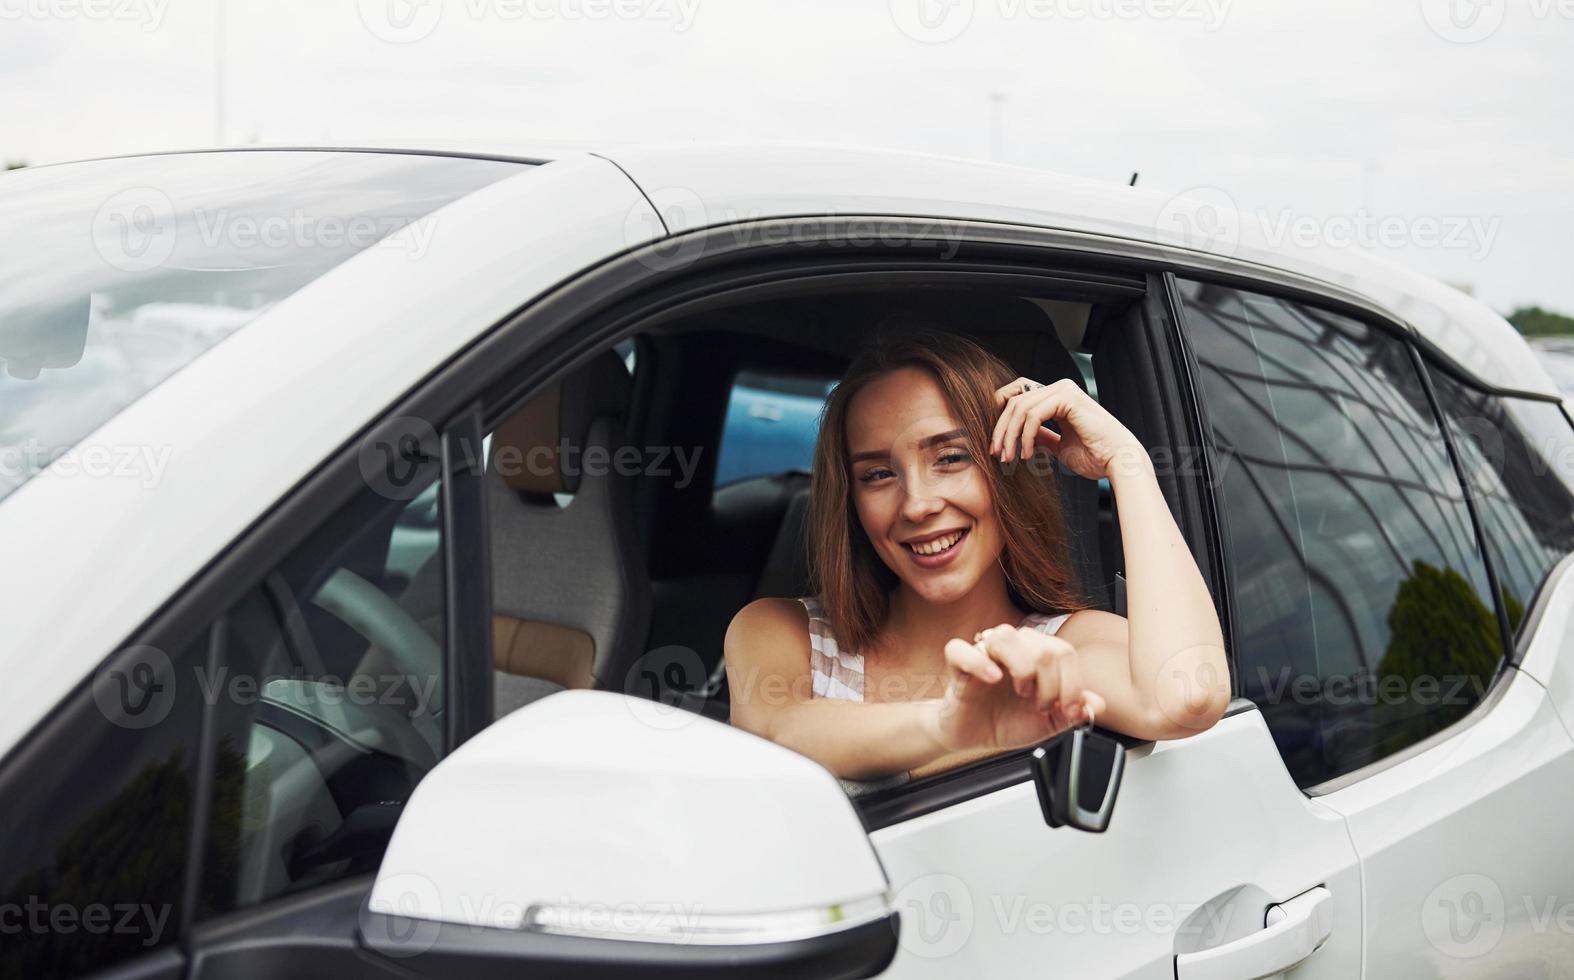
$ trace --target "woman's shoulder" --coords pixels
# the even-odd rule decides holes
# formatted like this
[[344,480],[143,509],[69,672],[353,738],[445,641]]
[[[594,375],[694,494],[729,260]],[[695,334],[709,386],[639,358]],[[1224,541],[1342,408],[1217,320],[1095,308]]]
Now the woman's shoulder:
[[1074,644],[1110,640],[1124,640],[1127,634],[1128,624],[1125,617],[1096,608],[1084,608],[1062,616],[1059,625],[1051,631]]
[[1124,630],[1126,621],[1123,617],[1094,608],[1085,608],[1062,613],[1030,612],[1020,624],[1051,635],[1080,634],[1092,632],[1103,634],[1115,630]]
[[768,597],[753,600],[735,614],[728,628],[724,644],[729,655],[734,648],[753,651],[762,643],[780,643],[784,641],[802,639],[804,647],[808,645],[810,623],[816,614],[805,600],[788,598]]

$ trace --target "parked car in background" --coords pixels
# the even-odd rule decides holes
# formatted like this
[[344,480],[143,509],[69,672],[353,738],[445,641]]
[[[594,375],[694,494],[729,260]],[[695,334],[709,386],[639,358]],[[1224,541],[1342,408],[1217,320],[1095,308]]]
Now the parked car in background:
[[1538,338],[1530,341],[1530,345],[1540,356],[1548,372],[1566,395],[1574,398],[1574,337],[1568,338]]
[[[7,616],[0,646],[0,977],[470,976],[1131,977],[1494,977],[1566,974],[1574,808],[1574,429],[1559,387],[1508,322],[1454,289],[1362,256],[1225,235],[1209,203],[967,160],[817,147],[684,145],[540,158],[399,150],[236,150],[69,163],[0,175],[0,380],[0,590]],[[1216,726],[1187,740],[1122,743],[1120,792],[1019,751],[893,785],[845,787],[811,760],[718,721],[749,689],[708,696],[729,618],[756,596],[806,594],[806,462],[821,402],[876,323],[901,310],[972,336],[1028,378],[1079,382],[1141,439],[1226,627],[1233,702]],[[1072,562],[1093,606],[1123,612],[1125,563],[1109,486],[1059,475]],[[1102,834],[1057,821],[1071,788],[1114,807]]]

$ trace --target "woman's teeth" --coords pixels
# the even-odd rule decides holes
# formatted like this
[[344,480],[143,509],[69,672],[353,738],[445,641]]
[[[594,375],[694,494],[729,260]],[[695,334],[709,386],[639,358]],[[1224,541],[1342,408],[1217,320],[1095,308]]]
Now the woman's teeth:
[[924,542],[908,545],[916,554],[926,556],[939,554],[950,549],[960,540],[965,532],[954,532],[943,537]]

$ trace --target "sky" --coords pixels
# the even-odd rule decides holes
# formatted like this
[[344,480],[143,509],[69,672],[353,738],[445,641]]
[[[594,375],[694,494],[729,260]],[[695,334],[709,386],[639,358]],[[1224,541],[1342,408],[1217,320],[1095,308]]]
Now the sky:
[[1574,311],[1574,0],[518,0],[32,0],[0,0],[0,158],[38,164],[123,153],[224,144],[476,142],[579,145],[623,141],[805,141],[916,150],[1004,162],[1125,183],[1135,170],[1143,187],[1221,198],[1268,233],[1371,249],[1466,289],[1504,314],[1523,304]]

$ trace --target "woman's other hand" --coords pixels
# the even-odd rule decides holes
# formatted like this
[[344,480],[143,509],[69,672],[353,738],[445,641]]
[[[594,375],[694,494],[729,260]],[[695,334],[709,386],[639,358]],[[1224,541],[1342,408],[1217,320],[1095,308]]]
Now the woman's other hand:
[[939,703],[937,739],[948,753],[971,749],[1009,749],[1032,745],[1070,727],[1097,717],[1106,706],[1101,696],[1082,687],[1077,651],[1063,640],[1030,628],[1002,625],[986,630],[976,644],[954,638],[945,647],[948,675],[947,691]]
[[[992,438],[990,453],[1005,462],[1032,457],[1036,447],[1044,447],[1077,475],[1094,480],[1111,476],[1114,468],[1125,460],[1147,459],[1140,442],[1125,426],[1070,379],[1062,379],[1046,386],[1025,378],[1019,378],[995,391],[995,402],[1001,410]],[[1059,433],[1046,427],[1050,420],[1058,423]]]

